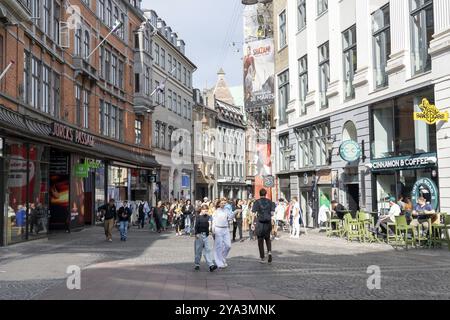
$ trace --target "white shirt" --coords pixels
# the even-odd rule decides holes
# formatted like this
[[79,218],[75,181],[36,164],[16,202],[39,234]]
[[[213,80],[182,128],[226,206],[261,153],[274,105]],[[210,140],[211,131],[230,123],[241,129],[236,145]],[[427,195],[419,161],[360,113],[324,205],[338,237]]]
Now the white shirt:
[[232,213],[230,214],[229,210],[228,210],[224,208],[217,208],[213,216],[213,227],[228,227],[229,224],[229,220],[232,220],[234,215]]
[[301,203],[297,202],[294,204],[293,211],[293,216],[295,217],[296,215],[300,215],[300,204]]
[[275,213],[276,219],[280,221],[280,220],[284,220],[285,209],[286,209],[285,205],[283,204],[278,204],[278,206],[276,208]]
[[399,205],[394,203],[391,207],[389,211],[388,215],[392,222],[396,221],[395,220],[395,217],[400,215],[401,213],[401,209]]

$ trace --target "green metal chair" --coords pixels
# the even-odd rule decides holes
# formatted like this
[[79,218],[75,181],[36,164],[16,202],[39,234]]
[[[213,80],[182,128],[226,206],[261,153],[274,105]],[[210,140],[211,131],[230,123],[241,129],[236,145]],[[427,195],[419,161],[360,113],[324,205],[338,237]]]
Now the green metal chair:
[[388,244],[393,244],[397,245],[399,241],[397,234],[397,225],[396,221],[394,222],[388,222],[387,225],[386,236],[386,240]]
[[[333,218],[330,213],[327,213],[327,217],[328,217],[326,224],[326,235],[329,237],[336,235],[336,236],[340,236],[342,231],[342,220],[337,218]],[[333,226],[335,227],[333,230]]]
[[444,220],[447,213],[446,213],[440,212],[442,213],[438,213],[438,223],[431,224],[431,233],[430,237],[431,245],[434,247],[441,247],[442,243],[446,242],[445,238],[443,237],[443,233],[445,226],[443,219]]
[[415,238],[418,246],[420,247],[422,243],[424,243],[426,247],[430,248],[431,246],[431,219],[428,219],[428,233],[427,237],[424,233],[425,229],[422,224],[420,224],[415,228],[413,228],[415,233]]
[[353,218],[351,214],[347,213],[344,217],[344,226],[346,234],[347,240],[348,241],[353,241],[354,239],[358,239],[358,240],[363,242],[365,241],[362,224],[358,220],[358,219]]
[[[416,241],[415,240],[414,230],[413,226],[408,225],[407,221],[406,216],[402,215],[400,216],[396,216],[395,219],[396,220],[395,225],[395,232],[397,243],[401,245],[405,245],[406,251],[408,248],[408,244],[415,245]],[[411,239],[408,238],[409,235],[411,235]]]
[[370,242],[374,242],[378,240],[378,238],[372,233],[370,229],[373,229],[375,224],[374,223],[374,217],[370,215],[370,214],[363,211],[361,211],[357,213],[357,218],[360,223],[362,228],[361,232],[364,239]]

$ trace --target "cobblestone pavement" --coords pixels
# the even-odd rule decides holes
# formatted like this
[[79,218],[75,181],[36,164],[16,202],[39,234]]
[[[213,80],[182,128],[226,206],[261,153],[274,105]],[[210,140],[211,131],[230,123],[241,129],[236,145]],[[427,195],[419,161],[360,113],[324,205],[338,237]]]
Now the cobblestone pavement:
[[[254,241],[237,242],[233,244],[228,260],[229,268],[213,273],[207,272],[204,263],[200,272],[193,271],[193,238],[175,236],[172,231],[158,235],[147,230],[131,229],[127,243],[118,241],[118,234],[116,230],[113,243],[105,242],[101,227],[91,227],[75,233],[51,235],[49,239],[20,244],[0,249],[0,299],[196,299],[237,299],[241,300],[262,299],[270,300],[291,299],[450,299],[450,252],[446,249],[395,249],[384,244],[371,244],[349,243],[343,239],[331,238],[312,230],[298,240],[291,239],[285,234],[273,244],[274,262],[270,265],[259,265],[257,245]],[[82,269],[81,290],[68,290],[66,284],[68,265],[79,265]],[[367,268],[372,265],[379,266],[381,271],[381,290],[369,290],[367,286]]]

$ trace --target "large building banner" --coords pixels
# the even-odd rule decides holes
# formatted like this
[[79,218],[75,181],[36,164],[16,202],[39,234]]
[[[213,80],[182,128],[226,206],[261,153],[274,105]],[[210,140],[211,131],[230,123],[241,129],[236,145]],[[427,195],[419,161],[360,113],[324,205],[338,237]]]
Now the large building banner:
[[260,112],[262,107],[270,105],[274,103],[274,52],[273,29],[273,23],[272,4],[261,4],[246,6],[244,10],[244,51],[243,68],[245,103],[246,110],[251,113]]

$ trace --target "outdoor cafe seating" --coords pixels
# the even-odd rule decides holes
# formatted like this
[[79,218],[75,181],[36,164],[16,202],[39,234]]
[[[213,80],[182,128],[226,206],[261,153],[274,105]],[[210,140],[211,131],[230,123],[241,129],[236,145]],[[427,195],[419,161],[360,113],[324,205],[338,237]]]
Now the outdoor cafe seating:
[[350,212],[346,212],[342,220],[329,214],[326,224],[326,235],[329,237],[337,237],[345,239],[349,242],[356,240],[363,243],[380,243],[385,242],[396,248],[401,247],[408,249],[409,247],[422,248],[440,248],[446,246],[450,251],[450,215],[443,212],[439,212],[429,215],[427,229],[422,223],[415,226],[410,224],[405,214],[396,217],[394,222],[387,223],[387,229],[384,236],[375,231],[376,222],[378,221],[380,213],[376,212],[362,211],[358,211],[353,217]]

